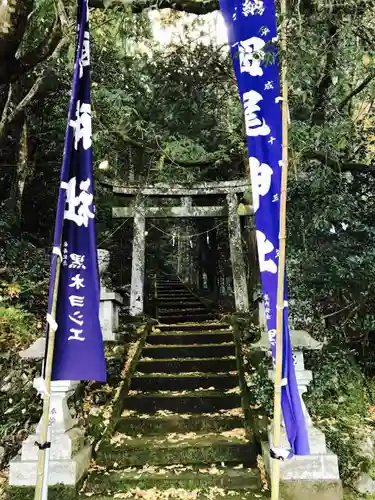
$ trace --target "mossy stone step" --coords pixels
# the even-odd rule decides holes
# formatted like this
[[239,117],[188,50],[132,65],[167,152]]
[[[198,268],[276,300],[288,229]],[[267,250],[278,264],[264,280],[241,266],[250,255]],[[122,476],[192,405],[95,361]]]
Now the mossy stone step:
[[178,301],[174,298],[171,300],[166,300],[159,304],[158,305],[159,308],[178,309],[183,309],[198,308],[205,307],[203,303],[196,301],[188,301],[190,302],[182,301]]
[[157,296],[157,301],[158,307],[166,307],[170,303],[177,302],[190,303],[196,301],[196,298],[193,296],[185,294],[181,295],[182,294],[176,294],[172,293],[171,295],[165,296]]
[[233,342],[228,344],[204,344],[182,345],[182,346],[166,344],[167,345],[156,345],[148,346],[143,349],[143,357],[156,359],[175,358],[212,358],[224,356],[235,356],[235,347]]
[[156,279],[156,283],[159,284],[177,283],[181,285],[182,284],[183,284],[182,280],[176,275],[171,276],[165,277],[167,276],[160,277]]
[[203,305],[201,304],[196,307],[192,308],[180,309],[174,308],[176,309],[171,309],[166,306],[163,307],[159,306],[158,312],[160,319],[164,316],[169,316],[171,315],[180,316],[199,314],[212,314],[210,313],[212,312]]
[[190,331],[195,332],[200,332],[208,330],[212,331],[217,330],[230,329],[230,325],[226,323],[214,322],[204,322],[200,323],[195,322],[179,324],[178,323],[174,324],[166,324],[160,323],[157,327],[160,331],[165,332],[175,332],[173,333],[182,332],[186,332]]
[[179,390],[191,390],[201,388],[206,388],[213,387],[217,389],[228,389],[238,386],[239,382],[238,375],[229,373],[221,374],[208,373],[204,374],[180,374],[134,375],[131,380],[131,384],[130,389],[135,390],[147,391],[168,390],[176,391]]
[[[191,498],[195,500],[212,500],[214,494],[217,500],[269,500],[271,496],[266,496],[260,493],[230,490],[225,491],[217,488],[208,489],[206,488],[193,493]],[[163,494],[154,488],[149,490],[145,494],[150,496],[143,498],[153,498],[156,500],[160,499],[167,500],[185,500],[188,498],[186,495],[187,490],[183,489],[177,490],[172,489],[169,495],[168,490],[164,491],[166,496],[159,496]],[[140,496],[140,491],[137,489],[133,489],[123,497],[129,500],[139,500]],[[90,497],[93,500],[114,500],[113,492],[109,495],[94,495]],[[87,500],[88,496],[83,493],[79,495],[79,499],[83,499]],[[117,494],[124,493],[120,489]],[[34,496],[30,496],[30,500],[33,500]]]
[[187,358],[165,359],[141,359],[137,365],[137,370],[144,373],[174,373],[197,372],[229,372],[237,369],[236,357],[231,357],[229,358]]
[[[154,414],[145,414],[125,411],[125,414],[132,414],[129,416],[122,416],[117,423],[116,430],[127,435],[136,436],[139,434],[146,435],[156,435],[172,433],[200,432],[207,433],[221,432],[243,427],[243,417],[239,416],[228,416],[219,412],[215,414],[193,414],[191,413],[179,414],[171,412],[166,416],[161,412]],[[241,414],[242,409],[238,407],[238,414]]]
[[116,463],[118,468],[133,466],[156,465],[183,464],[187,465],[196,464],[208,464],[226,462],[242,463],[246,466],[253,467],[256,463],[256,455],[257,451],[252,444],[233,437],[229,438],[219,435],[199,435],[194,439],[188,439],[170,443],[164,436],[129,440],[125,438],[121,442],[121,436],[115,434],[111,442],[117,441],[116,445],[103,442],[98,452],[96,459],[97,465],[109,467]]
[[184,291],[190,293],[192,292],[183,285],[184,284],[178,283],[180,284],[176,283],[174,284],[166,284],[157,286],[156,290],[158,291],[156,292],[167,292],[180,291]]
[[163,294],[157,295],[157,299],[159,304],[161,303],[165,303],[166,304],[171,301],[172,298],[175,301],[192,302],[196,300],[196,297],[188,293],[171,293],[169,294]]
[[188,292],[173,292],[169,293],[163,293],[157,294],[157,298],[159,302],[163,302],[167,303],[167,302],[172,300],[172,298],[175,302],[177,300],[185,302],[193,302],[198,299],[195,296]]
[[[160,299],[160,297],[158,294],[155,298],[158,300],[164,300],[165,300],[166,303],[170,303],[177,302],[183,303],[186,302],[178,299],[180,298],[176,297],[176,294],[171,293],[169,294],[161,294],[163,295],[161,296],[165,295],[164,299],[163,298],[163,297]],[[202,301],[197,297],[191,294],[189,294],[190,299],[191,298],[190,302],[195,303],[195,302],[202,303]]]
[[166,467],[168,468],[150,467],[141,468],[137,467],[132,467],[124,471],[119,471],[113,470],[108,473],[101,471],[95,472],[90,475],[86,488],[86,492],[98,494],[120,491],[128,491],[137,487],[141,489],[150,489],[155,487],[161,490],[165,490],[171,488],[184,488],[190,490],[214,486],[222,488],[257,492],[261,490],[261,484],[258,471],[250,468],[237,469],[233,467],[223,467],[220,465],[208,466],[189,466],[186,471],[186,467],[172,464]]
[[170,316],[165,315],[160,318],[163,322],[168,324],[170,323],[172,324],[178,322],[182,323],[185,322],[191,322],[210,321],[215,319],[217,315],[213,314],[191,314],[186,316],[182,315],[178,315]]
[[148,336],[147,341],[148,344],[159,345],[177,345],[206,344],[217,344],[231,342],[233,341],[233,335],[231,331],[225,330],[222,331],[218,330],[214,332],[208,331],[199,333],[193,332],[164,332],[152,333]]
[[222,392],[213,390],[208,391],[192,391],[176,392],[170,391],[163,393],[158,392],[142,393],[127,396],[122,402],[122,408],[125,409],[135,410],[139,412],[151,413],[160,410],[172,410],[176,412],[206,413],[215,412],[221,409],[231,409],[240,406],[241,402],[241,398],[239,394]]

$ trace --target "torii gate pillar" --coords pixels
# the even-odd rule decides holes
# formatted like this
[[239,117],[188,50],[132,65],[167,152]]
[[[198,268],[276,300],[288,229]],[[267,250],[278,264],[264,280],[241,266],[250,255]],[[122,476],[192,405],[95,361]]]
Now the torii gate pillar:
[[239,312],[247,312],[249,308],[247,284],[244,259],[243,255],[241,233],[241,226],[240,217],[237,212],[238,201],[236,193],[227,193],[228,215],[228,228],[233,279],[233,284],[236,309]]
[[134,218],[133,240],[132,255],[132,266],[131,281],[130,304],[129,312],[131,316],[135,316],[142,315],[144,311],[144,286],[145,264],[145,214],[142,205],[135,211]]

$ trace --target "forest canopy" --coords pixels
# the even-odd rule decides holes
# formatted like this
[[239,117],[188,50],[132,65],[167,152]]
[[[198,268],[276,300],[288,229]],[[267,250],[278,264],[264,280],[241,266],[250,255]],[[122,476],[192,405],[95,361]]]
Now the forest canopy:
[[[317,380],[311,400],[316,416],[326,428],[329,445],[340,457],[341,473],[345,479],[355,473],[357,421],[366,429],[369,409],[375,405],[371,387],[374,378],[375,316],[375,6],[374,0],[288,0],[288,51],[279,55],[287,63],[290,119],[287,262],[291,327],[308,330],[326,349],[310,358]],[[249,171],[243,117],[224,27],[217,0],[90,0],[93,141],[98,247],[112,251],[111,286],[126,292],[130,284],[132,222],[113,220],[111,210],[118,202],[111,185],[219,181],[249,178]],[[0,351],[15,351],[43,332],[49,276],[49,264],[75,51],[76,8],[74,0],[7,0],[0,2]],[[198,263],[209,273],[218,261],[227,262],[229,256],[227,229],[221,220],[190,222],[191,246],[207,239],[206,248],[215,248],[216,261],[209,254]],[[174,223],[167,219],[149,224],[147,238],[149,274],[173,261],[176,252]],[[250,301],[255,309],[260,290],[253,233],[254,223],[249,216],[243,226],[243,246],[246,259]],[[231,280],[223,292],[232,300]],[[241,204],[251,203],[251,193],[245,193]],[[337,427],[329,425],[337,411]],[[232,272],[225,268],[220,270],[227,278]],[[351,426],[346,423],[354,415],[357,420]],[[339,408],[340,397],[347,403]]]
[[[372,313],[373,231],[374,95],[375,68],[373,2],[303,1],[289,1],[287,58],[290,99],[290,135],[291,177],[288,220],[289,236],[289,264],[293,296],[308,308],[308,312],[295,311],[298,316],[312,318],[344,310],[343,317],[366,342],[374,320]],[[227,180],[248,175],[242,115],[222,21],[216,1],[126,2],[91,0],[93,135],[98,198],[99,239],[110,245],[114,227],[110,212],[113,201],[105,183],[211,180]],[[47,258],[51,237],[70,91],[74,48],[75,2],[59,0],[9,0],[0,6],[0,113],[2,229],[4,241],[15,238],[17,243],[3,247],[1,259],[4,267],[17,266],[4,276],[24,288],[14,249],[31,244]]]

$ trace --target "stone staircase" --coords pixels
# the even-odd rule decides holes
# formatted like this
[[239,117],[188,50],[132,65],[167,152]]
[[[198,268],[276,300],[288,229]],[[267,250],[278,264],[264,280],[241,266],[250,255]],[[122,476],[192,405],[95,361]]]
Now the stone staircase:
[[214,313],[209,309],[177,279],[162,279],[157,282],[157,308],[160,323],[149,336],[131,383],[129,394],[123,401],[123,413],[111,442],[101,447],[96,458],[97,470],[91,474],[84,494],[96,499],[123,498],[172,499],[219,499],[246,500],[265,499],[256,465],[257,451],[250,436],[245,431],[233,337],[229,325],[218,321]]
[[188,322],[196,322],[214,320],[216,317],[209,308],[203,304],[199,298],[195,295],[179,280],[176,278],[174,279],[158,279],[157,284],[157,315],[160,321],[166,324]]

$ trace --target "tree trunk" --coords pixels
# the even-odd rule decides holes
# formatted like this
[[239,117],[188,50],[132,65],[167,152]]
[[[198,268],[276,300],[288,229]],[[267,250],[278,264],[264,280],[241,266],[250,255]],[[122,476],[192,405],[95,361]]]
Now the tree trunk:
[[27,131],[26,116],[23,114],[13,125],[8,131],[8,139],[3,150],[9,152],[4,157],[10,166],[11,172],[10,188],[6,204],[10,216],[15,224],[20,225],[21,217],[22,198],[25,184],[28,173],[28,160]]

